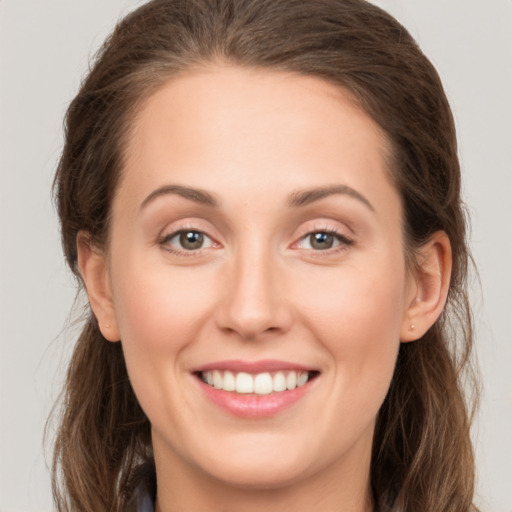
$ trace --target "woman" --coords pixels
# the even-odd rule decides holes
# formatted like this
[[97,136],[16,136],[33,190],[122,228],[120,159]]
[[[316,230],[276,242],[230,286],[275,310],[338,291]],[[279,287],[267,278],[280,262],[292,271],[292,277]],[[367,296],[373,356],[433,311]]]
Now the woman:
[[70,266],[87,291],[91,312],[76,346],[67,379],[63,417],[55,448],[54,489],[59,510],[222,510],[471,511],[474,461],[469,436],[470,419],[460,383],[471,351],[472,333],[465,283],[468,260],[453,120],[438,75],[404,28],[383,11],[363,1],[162,0],[150,2],[125,18],[107,41],[67,114],[66,139],[55,182],[65,255]]

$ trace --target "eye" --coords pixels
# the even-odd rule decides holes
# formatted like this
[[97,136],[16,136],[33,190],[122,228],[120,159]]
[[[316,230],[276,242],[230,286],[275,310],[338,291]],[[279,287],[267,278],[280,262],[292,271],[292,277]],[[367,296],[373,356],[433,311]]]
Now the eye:
[[353,242],[346,237],[336,232],[326,231],[317,231],[308,234],[300,240],[299,245],[301,248],[314,250],[315,251],[322,251],[331,249],[341,245],[349,245]]
[[163,238],[160,243],[168,249],[178,251],[194,251],[211,247],[213,247],[215,244],[211,238],[203,232],[195,230],[180,230]]

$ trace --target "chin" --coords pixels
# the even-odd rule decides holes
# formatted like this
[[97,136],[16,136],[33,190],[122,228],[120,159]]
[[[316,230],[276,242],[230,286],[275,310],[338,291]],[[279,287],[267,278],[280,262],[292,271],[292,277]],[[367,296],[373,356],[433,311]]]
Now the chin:
[[276,464],[275,460],[272,462],[262,462],[252,461],[249,467],[246,463],[243,468],[238,464],[231,466],[218,469],[212,476],[217,479],[222,481],[229,486],[247,490],[273,490],[283,488],[298,482],[306,476],[306,472],[291,464]]
[[231,443],[223,449],[210,454],[209,463],[204,464],[205,460],[203,457],[203,468],[214,478],[232,486],[247,489],[274,489],[281,488],[299,481],[315,471],[314,463],[318,464],[318,458],[313,455],[309,457],[304,443],[292,446],[281,438],[269,440],[267,436],[255,436],[257,438],[245,439],[241,447],[239,442]]

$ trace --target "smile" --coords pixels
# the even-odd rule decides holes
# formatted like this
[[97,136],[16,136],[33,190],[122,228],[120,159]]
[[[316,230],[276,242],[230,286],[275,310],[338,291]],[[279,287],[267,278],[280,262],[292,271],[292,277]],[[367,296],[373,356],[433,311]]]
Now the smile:
[[290,391],[303,386],[314,376],[316,372],[302,371],[297,371],[293,370],[289,371],[264,372],[255,374],[244,372],[239,372],[216,370],[211,370],[198,373],[202,381],[216,389],[241,394],[267,395],[273,393],[277,393],[286,391]]
[[302,399],[314,386],[320,374],[318,370],[309,369],[301,365],[279,361],[270,361],[248,362],[239,360],[213,363],[194,369],[193,374],[207,398],[226,412],[239,417],[256,419],[273,416],[291,407]]

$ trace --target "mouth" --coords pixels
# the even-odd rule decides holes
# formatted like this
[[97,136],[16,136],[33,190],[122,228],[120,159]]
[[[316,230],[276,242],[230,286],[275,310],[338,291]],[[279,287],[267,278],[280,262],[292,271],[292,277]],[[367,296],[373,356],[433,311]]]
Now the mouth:
[[192,374],[207,399],[229,414],[248,419],[266,418],[271,417],[291,408],[296,404],[303,403],[303,398],[312,391],[321,372],[316,369],[310,368],[299,364],[275,360],[246,361],[240,360],[227,360],[208,364],[193,369]]
[[304,386],[309,382],[318,376],[319,372],[313,370],[309,371],[305,370],[287,370],[269,371],[257,373],[252,373],[244,371],[234,371],[218,369],[210,369],[208,370],[195,372],[195,375],[204,383],[217,390],[229,392],[241,395],[251,395],[260,396],[286,392],[291,391]]

